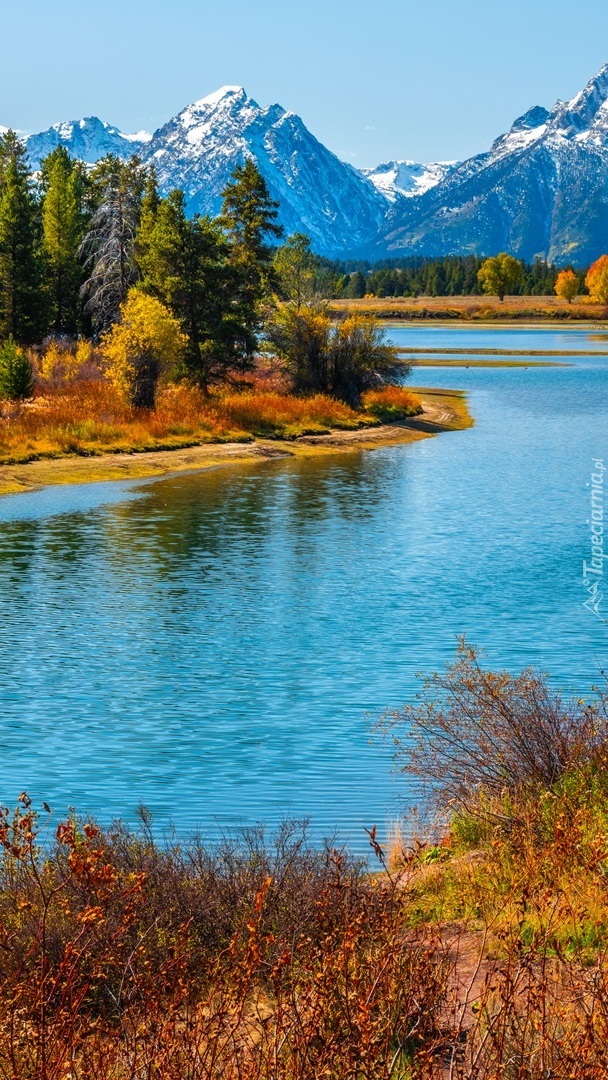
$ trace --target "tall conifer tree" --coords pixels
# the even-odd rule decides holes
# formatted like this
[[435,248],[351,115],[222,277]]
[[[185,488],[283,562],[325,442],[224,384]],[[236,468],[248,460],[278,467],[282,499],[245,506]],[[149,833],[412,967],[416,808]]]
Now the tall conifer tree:
[[232,179],[223,192],[223,211],[221,220],[230,244],[231,262],[238,276],[240,297],[249,337],[249,350],[253,352],[261,322],[261,306],[264,299],[272,290],[275,284],[273,268],[273,250],[267,240],[272,237],[278,240],[283,234],[283,228],[276,223],[279,204],[271,199],[266,183],[256,164],[251,158],[242,165],[237,166],[233,173]]
[[31,343],[45,331],[45,318],[43,298],[41,291],[41,267],[38,249],[38,237],[36,205],[31,190],[24,149],[12,131],[0,138],[0,337],[12,335],[19,343]]
[[142,287],[167,305],[179,319],[188,341],[184,364],[185,374],[205,390],[211,383],[223,380],[232,372],[249,367],[251,343],[242,300],[239,294],[239,278],[229,260],[229,245],[219,225],[205,217],[186,218],[184,194],[177,189],[160,201],[155,211],[143,214],[136,245],[142,277]]
[[45,260],[46,287],[50,306],[51,329],[57,334],[75,334],[79,327],[80,304],[79,293],[83,279],[83,269],[78,256],[85,229],[84,199],[86,182],[86,176],[80,163],[73,161],[64,147],[59,146],[42,162],[42,184],[43,194],[42,217],[42,247]]

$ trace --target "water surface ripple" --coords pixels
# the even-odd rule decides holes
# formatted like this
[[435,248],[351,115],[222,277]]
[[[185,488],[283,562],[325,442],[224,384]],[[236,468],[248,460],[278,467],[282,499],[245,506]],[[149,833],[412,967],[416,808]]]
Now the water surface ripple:
[[[407,446],[315,460],[275,461],[136,484],[96,484],[0,499],[0,715],[1,799],[10,805],[24,787],[62,811],[70,804],[99,816],[132,818],[140,800],[151,809],[159,828],[172,821],[182,833],[198,826],[211,836],[241,823],[276,822],[283,816],[310,817],[317,838],[338,831],[356,847],[365,845],[364,824],[384,827],[407,790],[391,777],[389,748],[370,744],[369,715],[398,706],[415,691],[417,670],[431,671],[451,657],[460,632],[486,648],[491,662],[512,668],[541,663],[564,688],[585,692],[608,660],[608,627],[583,608],[582,563],[587,554],[588,484],[593,456],[608,458],[608,357],[583,357],[568,368],[417,370],[412,382],[469,389],[476,428]],[[587,348],[588,331],[533,331],[510,330],[508,347]],[[429,347],[477,347],[482,333],[495,343],[497,331],[429,328],[422,339]],[[398,345],[421,344],[422,330],[398,328],[392,332]]]

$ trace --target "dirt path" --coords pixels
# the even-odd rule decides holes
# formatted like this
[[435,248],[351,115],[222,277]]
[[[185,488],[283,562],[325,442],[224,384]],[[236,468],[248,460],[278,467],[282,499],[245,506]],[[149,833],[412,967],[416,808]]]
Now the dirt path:
[[470,421],[461,397],[436,391],[423,398],[423,412],[420,416],[395,424],[346,431],[336,430],[324,435],[306,436],[291,441],[260,439],[247,443],[211,443],[180,449],[125,453],[81,457],[74,455],[51,459],[43,459],[22,464],[0,465],[0,495],[24,492],[50,485],[69,484],[125,479],[149,478],[178,472],[255,462],[265,458],[312,456],[340,452],[369,450],[394,443],[409,443],[445,431],[468,426]]

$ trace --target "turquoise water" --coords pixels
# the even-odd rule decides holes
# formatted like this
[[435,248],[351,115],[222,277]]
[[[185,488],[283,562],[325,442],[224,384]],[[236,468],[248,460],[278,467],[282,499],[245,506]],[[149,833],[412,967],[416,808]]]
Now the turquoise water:
[[[63,812],[69,804],[107,819],[117,814],[131,820],[140,801],[151,809],[159,829],[172,821],[182,833],[198,826],[210,836],[242,823],[276,822],[285,816],[309,817],[316,837],[338,833],[356,847],[365,847],[364,825],[384,827],[410,792],[392,776],[389,748],[370,743],[369,716],[400,705],[416,691],[416,671],[431,671],[451,658],[459,632],[487,649],[489,661],[515,670],[529,663],[544,665],[563,688],[586,692],[608,660],[608,627],[583,607],[582,562],[588,555],[588,489],[593,457],[608,459],[608,357],[583,357],[567,368],[417,370],[412,382],[466,388],[477,426],[415,444],[315,460],[273,461],[156,481],[61,488],[0,499],[0,700],[1,801],[11,805],[23,787]],[[495,342],[500,331],[430,328],[397,329],[396,341],[433,347],[478,347],[479,333]],[[587,348],[586,331],[533,331],[538,348]],[[529,347],[529,331],[509,330],[511,348]]]

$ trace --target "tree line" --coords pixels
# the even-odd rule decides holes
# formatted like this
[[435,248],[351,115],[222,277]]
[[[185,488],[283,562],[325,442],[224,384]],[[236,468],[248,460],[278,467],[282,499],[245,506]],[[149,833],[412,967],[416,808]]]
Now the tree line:
[[159,379],[185,380],[207,393],[212,385],[231,382],[253,368],[255,355],[266,346],[286,364],[297,392],[326,392],[356,406],[363,392],[394,369],[393,354],[373,320],[356,315],[336,329],[319,299],[329,286],[327,267],[316,258],[305,235],[297,233],[280,246],[283,229],[277,224],[278,204],[271,199],[264,178],[251,158],[236,168],[224,191],[222,214],[216,219],[189,213],[182,190],[160,196],[153,167],[145,167],[137,157],[125,161],[110,155],[89,169],[58,146],[42,163],[38,177],[30,177],[24,147],[12,131],[0,137],[0,342],[0,397],[17,400],[32,396],[33,367],[23,348],[50,337],[95,339],[108,377],[135,407],[153,408]]
[[[415,298],[419,296],[440,297],[480,295],[479,274],[486,259],[474,255],[439,258],[413,257],[379,264],[359,263],[330,263],[333,280],[333,296],[351,299],[367,296]],[[560,269],[540,258],[531,263],[517,259],[519,270],[512,295],[545,296],[553,295]],[[576,270],[571,267],[579,282],[579,294],[585,292],[585,270]]]
[[56,148],[43,162],[37,179],[30,177],[24,148],[12,131],[0,137],[0,338],[12,337],[25,346],[51,334],[57,336],[99,336],[118,320],[120,307],[135,284],[167,305],[178,317],[188,337],[186,368],[203,385],[222,365],[237,366],[251,355],[257,343],[259,304],[271,272],[273,250],[267,240],[278,240],[283,230],[276,224],[277,210],[253,161],[238,167],[224,194],[223,216],[218,221],[187,215],[184,194],[178,190],[161,199],[153,168],[146,168],[136,157],[126,162],[109,155],[91,169],[71,158],[63,146]]

